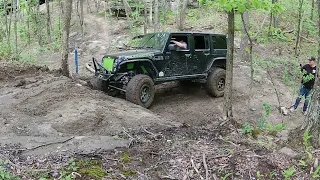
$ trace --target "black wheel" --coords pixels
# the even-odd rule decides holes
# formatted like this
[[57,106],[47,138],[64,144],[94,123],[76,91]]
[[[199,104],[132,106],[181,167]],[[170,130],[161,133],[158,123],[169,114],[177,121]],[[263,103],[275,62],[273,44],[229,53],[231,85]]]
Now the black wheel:
[[140,74],[135,76],[129,81],[129,82],[126,89],[126,99],[131,102],[142,106],[146,108],[149,108],[151,105],[153,101],[155,92],[154,87],[154,83],[152,79],[149,76]]
[[90,79],[89,84],[90,87],[95,90],[99,90],[104,92],[108,94],[108,95],[113,97],[117,96],[120,92],[119,90],[111,88],[108,88],[108,86],[106,82],[96,77],[92,77],[94,78]]
[[95,90],[98,90],[105,91],[106,89],[105,85],[104,87],[104,82],[98,78],[96,77],[92,77],[89,81],[88,83],[91,88]]
[[224,69],[215,67],[211,69],[209,74],[208,75],[206,83],[206,89],[209,95],[216,97],[222,97],[224,94],[225,84],[226,76],[226,72]]

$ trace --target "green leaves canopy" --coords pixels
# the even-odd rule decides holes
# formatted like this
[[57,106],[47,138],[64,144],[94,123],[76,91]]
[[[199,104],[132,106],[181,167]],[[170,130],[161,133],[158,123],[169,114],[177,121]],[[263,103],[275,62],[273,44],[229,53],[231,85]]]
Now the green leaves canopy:
[[198,0],[200,4],[204,3],[208,5],[215,5],[221,8],[225,11],[229,12],[232,10],[234,10],[239,13],[242,13],[248,10],[258,9],[267,11],[271,11],[273,13],[277,13],[282,11],[283,10],[280,5],[279,3],[273,3],[269,0],[219,0],[211,1],[205,0],[207,1],[202,0]]

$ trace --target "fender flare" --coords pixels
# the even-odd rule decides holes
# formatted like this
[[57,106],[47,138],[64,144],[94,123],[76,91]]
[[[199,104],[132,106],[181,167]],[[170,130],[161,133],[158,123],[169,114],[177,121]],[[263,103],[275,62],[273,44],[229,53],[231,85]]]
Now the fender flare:
[[214,63],[215,62],[221,60],[222,60],[226,61],[226,57],[217,57],[219,58],[214,58],[211,60],[209,62],[206,69],[206,72],[208,72]]
[[152,69],[156,74],[154,75],[158,76],[159,72],[152,61],[148,59],[132,59],[134,60],[129,60],[123,61],[117,66],[119,67],[124,64],[130,63],[141,62],[146,62],[150,64],[152,68]]

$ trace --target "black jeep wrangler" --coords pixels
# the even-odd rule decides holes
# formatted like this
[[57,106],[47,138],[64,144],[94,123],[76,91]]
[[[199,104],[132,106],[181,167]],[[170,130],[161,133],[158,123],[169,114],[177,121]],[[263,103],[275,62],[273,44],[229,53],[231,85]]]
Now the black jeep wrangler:
[[[113,54],[105,55],[100,63],[93,57],[93,63],[95,71],[95,76],[91,84],[97,89],[103,90],[113,97],[121,92],[125,94],[126,100],[142,106],[146,108],[150,107],[153,101],[155,92],[154,85],[166,82],[173,81],[187,82],[196,81],[204,83],[207,91],[212,96],[219,97],[224,95],[227,45],[226,42],[226,36],[221,34],[197,33],[177,32],[179,33],[158,32],[139,36],[132,41],[131,49]],[[184,43],[185,47],[179,47],[177,42]]]

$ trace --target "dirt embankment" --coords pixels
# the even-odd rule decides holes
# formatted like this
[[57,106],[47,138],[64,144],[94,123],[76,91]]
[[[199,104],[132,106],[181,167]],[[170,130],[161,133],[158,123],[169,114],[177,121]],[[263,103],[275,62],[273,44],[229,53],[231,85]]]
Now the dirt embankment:
[[56,72],[43,71],[33,66],[3,65],[1,70],[0,93],[0,122],[3,126],[0,126],[0,134],[5,135],[46,136],[59,135],[65,134],[68,135],[114,135],[122,132],[123,128],[137,129],[144,128],[156,125],[159,126],[171,126],[175,123],[168,122],[163,118],[154,114],[148,110],[130,103],[122,99],[116,99],[106,95],[102,92],[93,90],[71,79],[65,77]]

